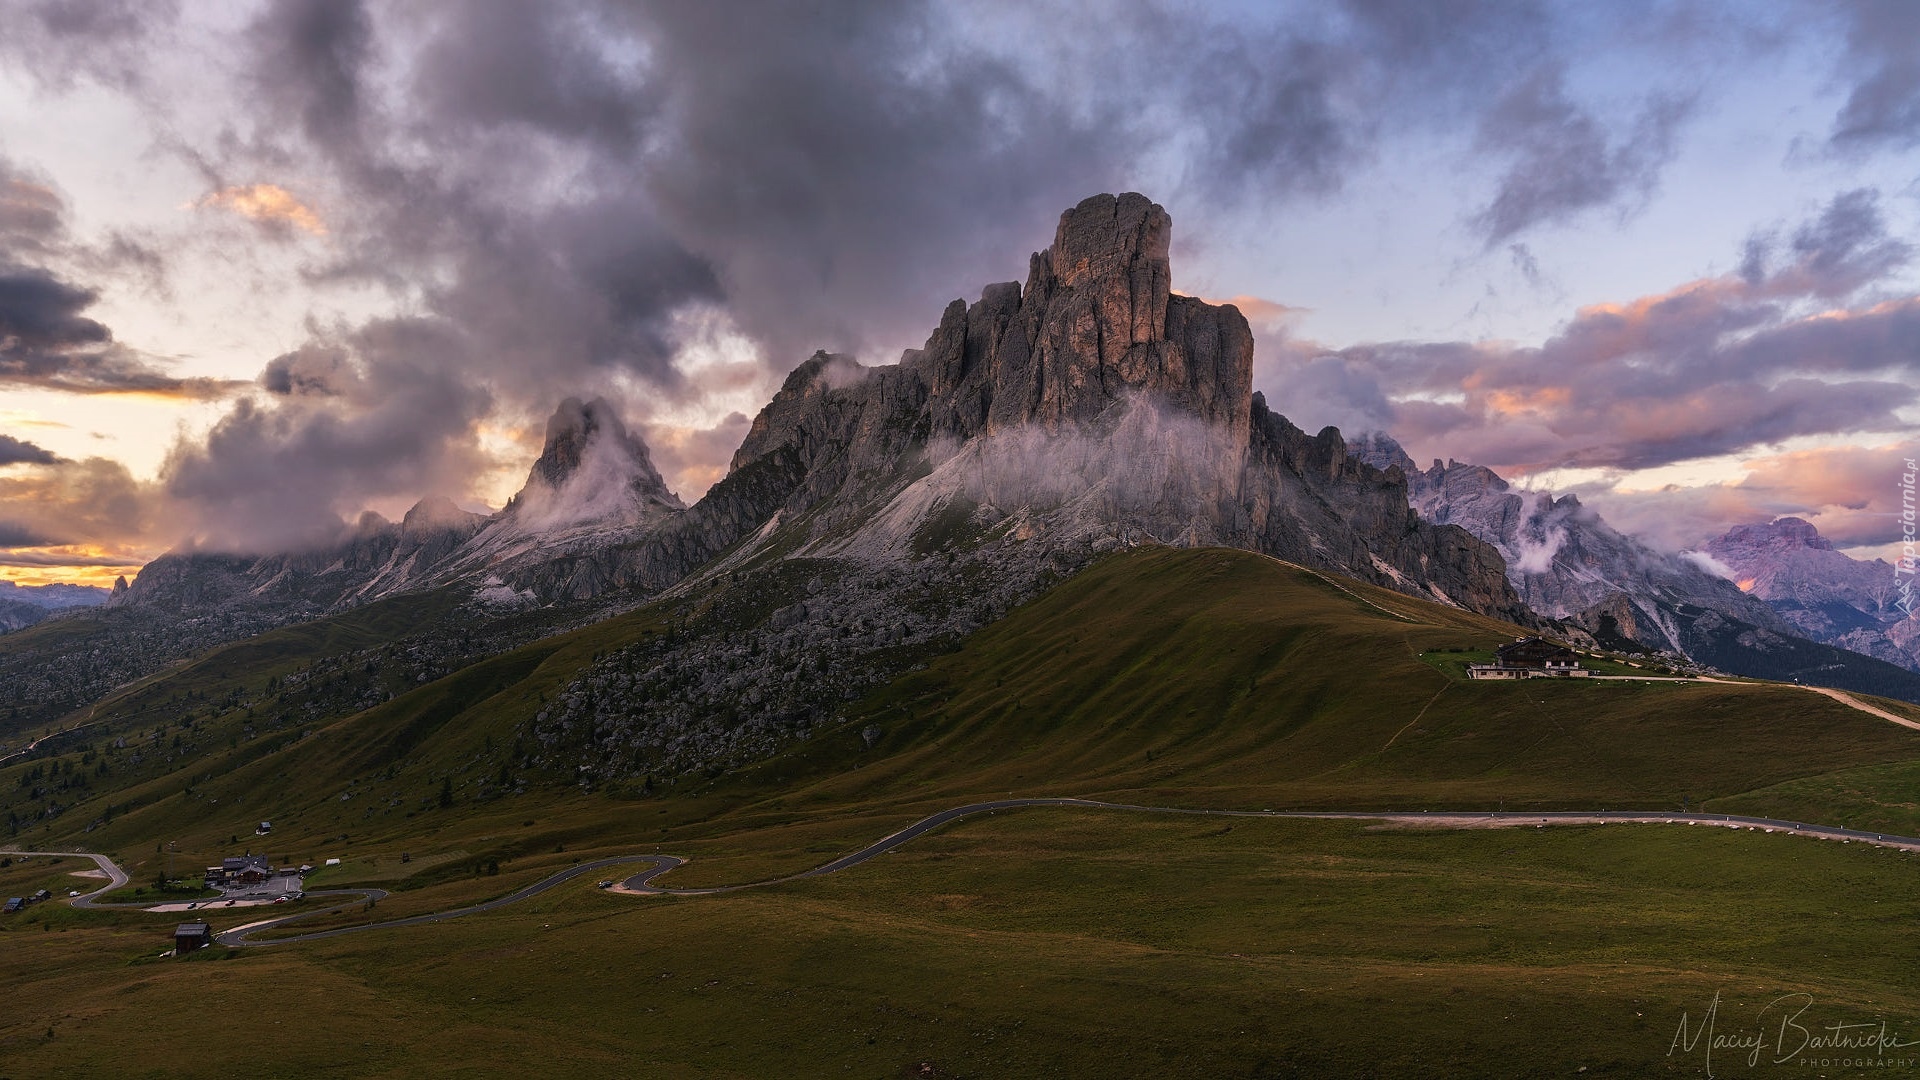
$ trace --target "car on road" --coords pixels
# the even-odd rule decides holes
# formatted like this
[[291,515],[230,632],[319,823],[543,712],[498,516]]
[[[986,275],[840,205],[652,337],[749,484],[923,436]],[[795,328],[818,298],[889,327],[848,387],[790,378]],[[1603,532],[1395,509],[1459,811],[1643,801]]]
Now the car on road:
[[290,897],[285,894],[274,899],[272,903],[277,904],[289,902]]

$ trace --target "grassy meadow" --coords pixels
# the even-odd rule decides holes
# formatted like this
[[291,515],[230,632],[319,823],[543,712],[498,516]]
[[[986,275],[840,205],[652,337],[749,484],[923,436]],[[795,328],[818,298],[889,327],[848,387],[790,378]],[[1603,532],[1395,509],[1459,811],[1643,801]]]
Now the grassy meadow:
[[[1764,1026],[1760,1007],[1784,994],[1811,994],[1810,1019],[1881,1018],[1916,1039],[1920,856],[1713,827],[1623,826],[1424,832],[1337,822],[1183,819],[1047,808],[963,821],[843,874],[718,897],[631,899],[575,882],[518,907],[440,924],[160,961],[175,916],[42,906],[0,924],[0,968],[25,1004],[0,1018],[0,1076],[207,1074],[223,1067],[180,1004],[258,1037],[285,1066],[318,1076],[556,1074],[629,1067],[664,1076],[1196,1076],[1704,1075],[1705,1061],[1666,1053],[1684,1012],[1697,1022],[1719,992],[1721,1028]],[[596,656],[666,627],[673,614],[648,608],[490,658],[341,718],[272,726],[268,680],[303,670],[350,632],[385,641],[404,633],[404,612],[242,644],[135,688],[102,712],[105,737],[146,737],[178,701],[194,701],[202,718],[136,767],[119,755],[105,774],[69,750],[77,806],[12,838],[28,848],[80,845],[113,854],[138,883],[249,848],[286,863],[341,858],[308,885],[390,890],[374,911],[351,906],[313,925],[342,926],[457,907],[501,895],[583,859],[659,851],[690,859],[661,883],[694,887],[760,880],[822,864],[935,810],[1011,794],[1237,809],[1696,809],[1757,814],[1920,834],[1920,735],[1812,693],[1751,682],[1462,681],[1446,665],[1518,633],[1496,621],[1240,552],[1144,549],[1106,560],[848,709],[848,721],[745,770],[663,784],[652,794],[527,774],[494,784],[526,719]],[[0,793],[24,791],[18,762],[0,769]],[[262,916],[216,913],[217,929]]]
[[[0,1058],[15,1075],[212,1076],[229,1067],[203,1054],[207,1032],[179,1022],[182,1003],[272,1043],[277,1066],[316,1076],[541,1075],[634,1068],[655,1076],[1223,1077],[1705,1075],[1702,1054],[1668,1053],[1684,1013],[1697,1023],[1718,993],[1720,1031],[1767,1027],[1764,1004],[1792,994],[1819,1023],[1887,1021],[1896,1034],[1920,1038],[1920,998],[1908,977],[1920,946],[1920,855],[1720,829],[1625,825],[1443,832],[1302,821],[1210,822],[1049,807],[962,822],[846,874],[717,897],[633,900],[575,884],[507,912],[281,948],[206,951],[185,962],[157,959],[154,934],[129,927],[11,927],[1,935],[19,1004],[0,1033]],[[1788,1061],[1768,1075],[1823,1075]]]

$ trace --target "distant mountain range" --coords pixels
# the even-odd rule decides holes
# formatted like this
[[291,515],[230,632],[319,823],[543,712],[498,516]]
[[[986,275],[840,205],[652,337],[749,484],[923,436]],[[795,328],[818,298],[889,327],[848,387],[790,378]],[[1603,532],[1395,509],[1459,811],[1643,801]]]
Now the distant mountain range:
[[37,623],[52,613],[71,609],[96,606],[105,603],[110,591],[97,587],[55,583],[41,586],[23,586],[7,581],[0,581],[0,632],[18,629]]
[[370,513],[321,550],[260,556],[177,551],[154,561],[112,603],[185,610],[220,603],[289,605],[318,613],[448,582],[472,585],[481,601],[510,606],[584,600],[618,589],[650,595],[697,578],[786,558],[823,557],[870,563],[912,563],[953,537],[1031,562],[1062,559],[1075,565],[1098,552],[1141,542],[1246,547],[1489,613],[1523,619],[1527,612],[1502,576],[1496,555],[1463,532],[1425,524],[1409,510],[1404,483],[1351,456],[1336,430],[1310,437],[1273,412],[1251,388],[1252,335],[1239,310],[1170,293],[1170,218],[1142,195],[1093,197],[1063,216],[1051,248],[1032,257],[1027,283],[990,284],[972,306],[955,300],[925,345],[892,366],[871,368],[822,352],[798,367],[754,422],[726,477],[690,508],[666,489],[643,444],[604,401],[564,403],[549,423],[545,447],[520,494],[490,519],[461,512],[442,500],[420,503],[398,526]]
[[[1437,459],[1423,472],[1391,437],[1376,433],[1355,439],[1354,452],[1375,466],[1405,474],[1413,508],[1429,523],[1459,525],[1500,551],[1509,581],[1530,609],[1608,648],[1670,653],[1729,673],[1813,682],[1904,697],[1914,694],[1915,657],[1891,643],[1890,632],[1911,643],[1912,631],[1884,626],[1894,578],[1887,564],[1860,564],[1790,528],[1762,543],[1763,527],[1742,527],[1727,535],[1746,540],[1709,545],[1706,557],[1658,550],[1614,528],[1572,494],[1517,490],[1487,467]],[[1714,569],[1715,560],[1729,567],[1751,555],[1773,557],[1766,593],[1729,579]],[[1770,572],[1759,568],[1742,578]]]
[[[661,634],[597,658],[541,708],[526,732],[531,758],[597,775],[703,768],[761,756],[834,714],[842,703],[954,644],[1107,553],[1139,545],[1239,547],[1527,626],[1551,627],[1619,647],[1680,653],[1728,671],[1814,680],[1920,699],[1920,676],[1797,637],[1779,613],[1688,559],[1657,555],[1578,506],[1513,492],[1490,471],[1454,465],[1419,472],[1389,440],[1346,442],[1335,428],[1306,434],[1252,392],[1253,335],[1239,310],[1171,292],[1171,218],[1140,194],[1093,196],[1063,214],[1049,248],[1030,256],[1026,281],[987,285],[975,302],[952,301],[924,345],[881,367],[822,352],[799,365],[754,420],[725,477],[689,507],[666,488],[644,444],[605,401],[561,403],[523,488],[499,513],[483,516],[428,498],[395,523],[368,513],[321,547],[275,554],[173,551],[119,585],[91,632],[50,635],[0,651],[0,680],[16,672],[43,688],[18,711],[23,723],[73,708],[97,682],[134,678],[188,647],[381,601],[397,619],[411,596],[461,604],[465,615],[421,627],[462,627],[462,654],[650,602],[672,615]],[[129,659],[131,634],[158,644]]]
[[1895,567],[1883,560],[1859,561],[1835,549],[1810,522],[1794,517],[1783,517],[1766,524],[1738,525],[1706,545],[1705,551],[1734,572],[1739,587],[1770,606],[1801,635],[1920,671],[1920,618],[1899,609],[1900,595]]
[[604,401],[562,403],[520,494],[486,518],[429,499],[396,524],[368,514],[317,550],[258,554],[178,550],[152,562],[100,613],[97,633],[43,637],[0,652],[0,679],[14,670],[39,673],[46,703],[26,702],[22,722],[74,706],[86,685],[139,674],[127,664],[89,676],[131,626],[174,651],[183,637],[169,628],[198,620],[200,640],[416,595],[459,593],[471,626],[526,625],[540,613],[579,610],[583,619],[657,600],[675,613],[670,633],[604,657],[542,709],[527,736],[542,758],[613,772],[706,765],[762,754],[834,713],[844,700],[939,652],[1105,554],[1141,544],[1242,547],[1508,620],[1533,619],[1505,577],[1498,552],[1460,528],[1423,522],[1409,506],[1405,477],[1356,459],[1336,430],[1305,434],[1252,391],[1253,334],[1238,309],[1171,293],[1171,218],[1146,197],[1098,195],[1063,213],[1051,245],[1029,257],[1027,281],[988,285],[974,303],[952,302],[923,346],[875,368],[822,351],[798,366],[754,421],[725,477],[690,507],[667,490],[642,443]]

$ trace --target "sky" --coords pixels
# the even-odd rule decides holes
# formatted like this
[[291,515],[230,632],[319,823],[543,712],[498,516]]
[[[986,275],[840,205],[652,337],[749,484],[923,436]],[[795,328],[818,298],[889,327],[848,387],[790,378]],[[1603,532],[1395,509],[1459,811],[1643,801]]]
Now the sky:
[[1522,486],[1570,492],[1660,548],[1687,549],[1738,523],[1801,515],[1853,555],[1894,555],[1902,466],[1920,443],[1920,3],[1350,1],[1314,3],[716,3],[284,0],[267,4],[0,0],[0,579],[106,583],[171,547],[260,552],[323,542],[368,508],[396,518],[422,496],[496,508],[518,488],[561,399],[607,396],[648,444],[669,485],[690,503],[715,480],[784,373],[820,347],[884,364],[923,342],[947,301],[1023,275],[1063,209],[1098,191],[1143,191],[1173,215],[1175,288],[1240,305],[1256,329],[1256,389],[1302,428],[1392,433],[1416,459],[1482,463]]

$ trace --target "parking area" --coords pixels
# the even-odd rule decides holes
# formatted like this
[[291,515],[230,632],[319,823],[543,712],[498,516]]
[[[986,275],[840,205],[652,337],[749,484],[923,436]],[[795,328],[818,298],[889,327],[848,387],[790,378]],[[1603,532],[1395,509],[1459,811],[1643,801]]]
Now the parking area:
[[183,912],[213,909],[267,906],[301,898],[304,894],[303,877],[297,873],[278,873],[258,883],[217,886],[216,890],[221,894],[218,898],[161,904],[147,910],[158,912]]

